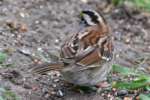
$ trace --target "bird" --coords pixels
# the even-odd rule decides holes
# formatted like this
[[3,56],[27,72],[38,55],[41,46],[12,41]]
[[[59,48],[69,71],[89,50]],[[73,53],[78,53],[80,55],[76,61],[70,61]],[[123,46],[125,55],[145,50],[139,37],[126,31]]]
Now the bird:
[[113,59],[113,43],[111,31],[109,26],[105,19],[101,13],[94,10],[88,9],[86,10],[82,10],[79,15],[80,15],[80,19],[79,26],[81,26],[81,28],[74,33],[64,41],[60,48],[60,57],[59,61],[52,63],[45,63],[38,66],[35,66],[32,70],[33,73],[44,74],[52,70],[56,70],[61,72],[64,79],[66,81],[73,84],[83,86],[94,86],[105,80],[109,72],[110,72]]

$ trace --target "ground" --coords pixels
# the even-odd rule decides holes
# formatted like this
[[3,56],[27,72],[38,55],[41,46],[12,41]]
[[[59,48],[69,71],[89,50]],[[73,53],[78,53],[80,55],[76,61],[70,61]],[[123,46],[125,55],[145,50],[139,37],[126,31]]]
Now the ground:
[[[95,9],[101,11],[111,28],[112,34],[113,34],[115,59],[114,63],[120,64],[129,67],[133,67],[141,69],[149,73],[150,71],[150,33],[150,17],[147,13],[143,13],[138,11],[134,9],[122,7],[113,8],[112,10],[105,6],[106,1],[98,0],[0,0],[0,51],[4,51],[7,52],[8,56],[5,64],[10,64],[10,66],[1,67],[0,72],[0,86],[9,88],[19,96],[21,97],[21,100],[85,100],[102,100],[101,94],[96,96],[94,92],[86,94],[80,94],[79,92],[75,92],[71,90],[64,85],[65,84],[61,78],[60,74],[57,72],[51,72],[50,75],[40,76],[41,75],[34,76],[30,71],[33,66],[33,63],[38,62],[38,59],[42,59],[42,61],[46,61],[50,60],[48,53],[51,52],[55,53],[57,55],[57,51],[59,51],[60,46],[66,37],[68,35],[76,31],[78,22],[79,22],[78,15],[81,10],[86,8]],[[48,57],[45,60],[41,55]],[[144,59],[142,63],[137,60],[142,60],[140,59]]]

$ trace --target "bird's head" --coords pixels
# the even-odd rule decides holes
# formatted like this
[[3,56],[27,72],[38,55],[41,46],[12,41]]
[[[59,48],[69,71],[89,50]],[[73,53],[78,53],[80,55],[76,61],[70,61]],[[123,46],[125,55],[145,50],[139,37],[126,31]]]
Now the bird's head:
[[82,11],[81,11],[80,15],[82,23],[83,21],[84,23],[85,24],[89,26],[100,24],[105,24],[106,22],[102,15],[99,13],[93,10],[84,10]]

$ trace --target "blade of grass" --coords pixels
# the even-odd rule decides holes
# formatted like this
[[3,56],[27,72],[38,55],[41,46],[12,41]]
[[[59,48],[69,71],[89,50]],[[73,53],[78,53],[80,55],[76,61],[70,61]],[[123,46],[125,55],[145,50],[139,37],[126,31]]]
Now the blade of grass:
[[6,60],[7,56],[7,54],[0,52],[0,64],[1,64]]
[[112,67],[113,67],[113,72],[119,73],[123,75],[133,75],[137,76],[138,75],[137,71],[136,71],[133,69],[122,66],[114,64]]
[[[129,3],[133,4],[133,7],[135,7],[140,10],[149,11],[150,11],[150,5],[149,7],[150,3],[150,0],[112,0],[112,4],[115,6],[120,6],[126,4],[130,4]],[[126,2],[127,3],[125,3],[125,2]]]
[[135,0],[133,1],[136,7],[137,6],[139,8],[144,9],[148,11],[150,11],[150,5],[149,7],[150,3],[150,0]]
[[112,0],[113,5],[115,6],[122,5],[123,4],[125,0]]
[[16,94],[16,93],[10,90],[3,88],[5,87],[0,87],[0,100],[21,100],[19,96],[17,95]]
[[149,85],[150,85],[150,76],[141,76],[140,78],[139,76],[137,80],[134,80],[130,82],[125,82],[119,81],[121,82],[117,81],[119,82],[115,82],[111,85],[115,88],[121,89],[125,89],[132,90],[140,88],[144,88]]
[[139,96],[140,100],[150,100],[150,95],[140,94]]

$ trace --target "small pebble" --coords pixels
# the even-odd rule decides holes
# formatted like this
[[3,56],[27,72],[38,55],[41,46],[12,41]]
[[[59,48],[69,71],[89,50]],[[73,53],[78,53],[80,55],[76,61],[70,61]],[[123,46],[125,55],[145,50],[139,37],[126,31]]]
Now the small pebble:
[[110,98],[111,96],[110,92],[108,95],[107,93],[107,97]]
[[116,54],[116,58],[119,58],[121,56],[118,54]]
[[117,92],[117,96],[124,96],[128,94],[128,91],[126,90],[120,90]]
[[136,96],[136,100],[140,100],[140,97],[138,96]]
[[100,95],[104,97],[106,95],[103,93]]
[[37,20],[36,19],[35,24],[39,24],[40,22],[41,21]]
[[124,97],[124,99],[122,100],[133,100],[132,97]]
[[28,84],[23,84],[23,87],[26,89],[32,89],[32,87]]
[[61,80],[58,79],[54,79],[54,82],[59,82]]
[[117,88],[112,88],[112,92],[113,90],[115,93],[116,89]]
[[31,51],[27,48],[21,48],[23,49],[19,49],[19,52],[26,55],[31,55]]
[[62,97],[63,96],[64,96],[63,92],[60,90],[58,90],[58,96]]
[[23,19],[25,16],[26,15],[22,12],[20,12],[20,15]]
[[58,86],[56,84],[52,84],[52,88],[53,86],[54,88]]
[[44,97],[47,98],[49,98],[50,94],[46,93]]
[[126,44],[129,44],[130,42],[130,38],[127,38],[125,41]]
[[84,3],[87,3],[89,1],[87,0],[80,0]]
[[40,48],[37,48],[38,51],[43,52],[43,49],[39,47]]
[[55,43],[59,43],[59,39],[55,39]]

